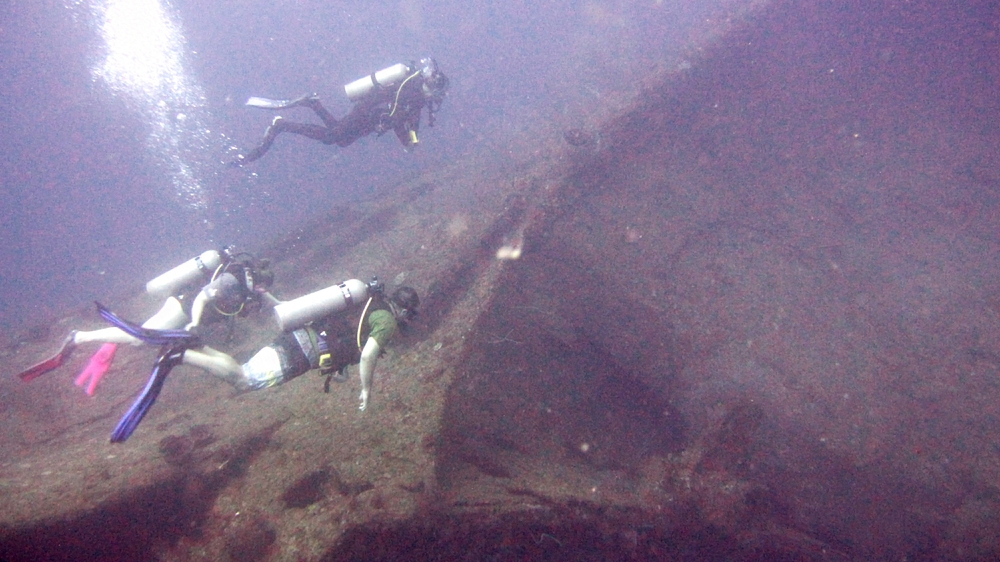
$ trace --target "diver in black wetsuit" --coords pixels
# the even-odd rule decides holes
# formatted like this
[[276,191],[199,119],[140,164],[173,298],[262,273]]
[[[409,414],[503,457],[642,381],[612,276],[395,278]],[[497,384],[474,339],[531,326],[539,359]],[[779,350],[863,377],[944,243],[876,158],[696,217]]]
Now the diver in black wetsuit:
[[346,85],[345,92],[356,104],[344,118],[337,120],[320,102],[316,93],[293,100],[275,100],[253,97],[248,100],[247,106],[269,109],[283,109],[302,106],[310,107],[325,125],[289,122],[278,115],[267,130],[261,144],[246,154],[240,154],[232,164],[238,166],[259,159],[268,151],[277,136],[283,132],[298,134],[325,143],[346,147],[362,137],[372,133],[382,134],[392,129],[405,148],[410,149],[418,144],[417,134],[423,107],[428,107],[428,125],[433,126],[435,113],[440,109],[449,80],[438,68],[436,62],[430,58],[423,58],[419,63],[397,64]]

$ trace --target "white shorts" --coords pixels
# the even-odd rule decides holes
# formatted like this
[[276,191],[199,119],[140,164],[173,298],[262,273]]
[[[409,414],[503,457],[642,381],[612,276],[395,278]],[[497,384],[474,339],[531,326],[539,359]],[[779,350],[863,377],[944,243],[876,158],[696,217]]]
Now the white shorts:
[[282,361],[278,350],[273,347],[269,346],[260,350],[248,361],[242,366],[244,375],[251,390],[258,390],[280,384],[285,381],[285,374],[282,365]]

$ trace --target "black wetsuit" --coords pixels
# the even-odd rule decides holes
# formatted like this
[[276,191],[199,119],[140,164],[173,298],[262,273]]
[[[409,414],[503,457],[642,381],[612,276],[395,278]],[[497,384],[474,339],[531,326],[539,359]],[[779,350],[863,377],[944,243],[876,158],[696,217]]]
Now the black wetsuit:
[[415,137],[410,134],[418,132],[422,109],[427,105],[423,89],[423,78],[418,74],[404,81],[402,85],[394,84],[388,87],[378,87],[357,102],[349,113],[339,121],[314,97],[309,97],[296,104],[310,107],[325,125],[292,122],[278,118],[267,131],[264,140],[260,145],[238,160],[240,164],[257,160],[267,152],[277,135],[283,132],[298,134],[328,144],[336,144],[341,147],[346,147],[362,137],[374,133],[381,134],[392,129],[404,147],[413,146]]

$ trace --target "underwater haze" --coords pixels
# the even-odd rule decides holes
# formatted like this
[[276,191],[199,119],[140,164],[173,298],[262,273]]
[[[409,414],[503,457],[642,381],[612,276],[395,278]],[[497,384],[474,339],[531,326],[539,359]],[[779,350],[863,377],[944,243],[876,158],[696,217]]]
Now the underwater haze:
[[[0,6],[3,119],[0,321],[13,344],[0,346],[8,374],[0,380],[0,551],[2,560],[640,560],[955,561],[1000,559],[1000,25],[996,0],[588,0],[560,2],[205,2],[121,0],[43,2]],[[276,297],[288,299],[373,273],[420,292],[420,314],[398,332],[378,364],[369,405],[361,412],[357,370],[336,385],[310,374],[257,392],[240,392],[191,364],[179,365],[129,441],[109,444],[108,436],[153,370],[139,404],[149,405],[176,354],[125,345],[94,397],[69,384],[91,352],[56,355],[59,371],[26,384],[13,375],[52,355],[71,327],[103,326],[90,303],[97,298],[128,318],[147,318],[146,280],[209,248],[225,243],[274,259]],[[349,111],[342,86],[375,70],[425,56],[434,56],[452,84],[434,127],[421,127],[420,148],[407,154],[394,136],[368,137],[344,149],[284,134],[262,159],[238,169],[226,162],[258,142],[275,113],[244,106],[248,97],[285,98],[316,92],[335,116]],[[241,362],[275,339],[274,315],[260,314],[197,334]],[[309,110],[281,110],[285,118],[315,122]]]
[[[207,248],[233,243],[251,253],[337,203],[375,196],[377,189],[472,152],[502,150],[508,138],[527,130],[540,115],[565,114],[573,100],[601,106],[604,95],[627,86],[633,75],[667,62],[663,54],[683,50],[695,24],[722,4],[714,2],[557,2],[541,10],[526,2],[443,3],[408,0],[397,2],[206,2],[151,0],[45,0],[41,2],[9,2],[0,8],[0,60],[2,120],[0,259],[6,265],[0,278],[0,326],[15,336],[98,299],[107,301],[140,290],[147,280]],[[451,91],[433,129],[424,126],[421,148],[406,155],[392,137],[365,138],[344,151],[300,138],[281,138],[266,158],[239,170],[224,165],[237,151],[257,144],[273,114],[242,105],[249,96],[285,98],[316,92],[336,116],[350,109],[342,86],[379,68],[432,55],[451,79]],[[586,109],[571,117],[585,121]],[[292,110],[284,115],[311,119]]]

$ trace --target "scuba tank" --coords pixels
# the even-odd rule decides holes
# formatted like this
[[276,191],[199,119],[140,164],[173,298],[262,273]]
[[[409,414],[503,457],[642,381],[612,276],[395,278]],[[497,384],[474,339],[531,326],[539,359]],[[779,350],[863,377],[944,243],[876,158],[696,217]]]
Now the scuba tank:
[[403,63],[396,64],[354,81],[344,86],[345,92],[348,98],[353,102],[363,97],[376,87],[383,87],[391,85],[404,79],[412,72],[411,68],[407,65]]
[[196,281],[201,277],[211,275],[222,263],[222,256],[219,251],[209,250],[192,259],[185,262],[153,279],[146,284],[146,292],[161,299],[175,294],[187,285]]
[[282,302],[274,307],[275,316],[280,329],[284,331],[294,330],[332,313],[339,312],[357,304],[362,304],[380,287],[355,279],[351,279],[339,284],[323,289],[289,301]]

